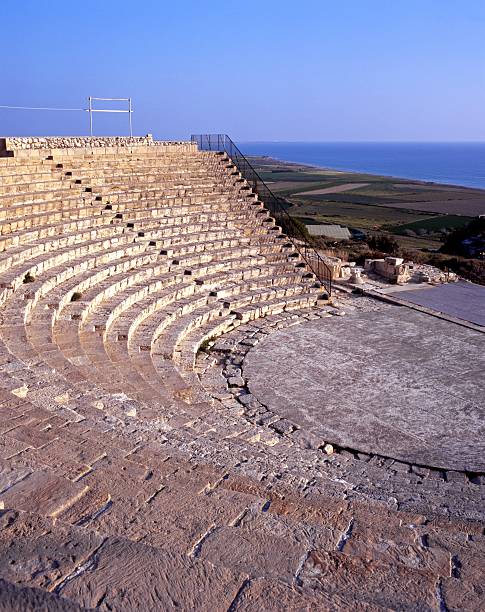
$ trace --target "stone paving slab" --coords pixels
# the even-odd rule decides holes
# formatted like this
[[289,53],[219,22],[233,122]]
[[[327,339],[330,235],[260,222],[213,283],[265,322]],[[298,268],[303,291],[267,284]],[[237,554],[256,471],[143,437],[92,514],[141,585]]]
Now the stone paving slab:
[[398,289],[394,291],[387,292],[387,294],[414,304],[432,309],[440,312],[481,326],[485,326],[485,286],[459,281],[461,282],[445,284],[434,287],[429,287],[422,289],[417,289],[410,291],[405,291]]
[[482,334],[412,310],[386,305],[376,311],[352,313],[346,316],[313,321],[274,333],[249,352],[243,370],[250,392],[273,412],[339,446],[383,455],[411,463],[446,469],[479,472],[485,471],[485,376],[485,339]]

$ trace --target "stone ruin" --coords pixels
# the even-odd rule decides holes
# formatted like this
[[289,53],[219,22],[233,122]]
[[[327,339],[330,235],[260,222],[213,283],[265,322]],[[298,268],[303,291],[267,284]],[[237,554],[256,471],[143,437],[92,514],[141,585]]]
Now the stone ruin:
[[479,511],[484,475],[462,471],[446,471],[336,446],[272,412],[249,393],[241,368],[246,354],[271,332],[339,313],[338,303],[331,304],[264,206],[226,154],[201,151],[192,142],[160,142],[147,138],[9,138],[0,140],[0,397],[1,401],[0,542],[0,608],[8,610],[166,610],[176,607],[183,610],[476,610],[483,608],[483,517]]
[[382,259],[366,259],[364,265],[364,271],[367,273],[373,273],[393,284],[402,284],[410,280],[412,273],[413,264],[405,263],[402,258],[389,256]]
[[428,283],[436,285],[451,282],[455,282],[459,279],[458,275],[450,271],[446,272],[434,266],[427,264],[419,264],[407,261],[402,258],[391,256],[375,259],[365,259],[364,266],[357,266],[355,262],[348,262],[336,257],[325,256],[325,260],[331,271],[333,280],[357,285],[369,282],[376,281],[381,284],[386,283],[392,285],[403,285],[409,283]]

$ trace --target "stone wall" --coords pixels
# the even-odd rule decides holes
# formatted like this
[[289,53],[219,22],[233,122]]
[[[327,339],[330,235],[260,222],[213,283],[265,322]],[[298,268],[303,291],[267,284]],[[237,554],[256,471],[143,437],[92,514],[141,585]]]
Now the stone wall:
[[165,147],[170,150],[185,151],[197,148],[196,144],[189,141],[156,141],[150,133],[145,136],[139,137],[91,137],[87,136],[65,137],[10,137],[0,138],[0,156],[17,156],[19,152],[40,151],[38,152],[52,151],[62,149],[120,149],[143,147]]

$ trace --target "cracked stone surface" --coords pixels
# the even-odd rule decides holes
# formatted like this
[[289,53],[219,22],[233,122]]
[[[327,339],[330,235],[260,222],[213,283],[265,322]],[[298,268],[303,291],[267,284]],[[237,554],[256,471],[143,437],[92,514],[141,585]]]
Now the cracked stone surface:
[[313,321],[276,332],[264,340],[245,357],[244,370],[250,392],[269,409],[330,442],[361,451],[375,453],[413,463],[447,469],[480,472],[485,470],[485,335],[409,309],[389,306],[376,311],[351,313],[346,317]]

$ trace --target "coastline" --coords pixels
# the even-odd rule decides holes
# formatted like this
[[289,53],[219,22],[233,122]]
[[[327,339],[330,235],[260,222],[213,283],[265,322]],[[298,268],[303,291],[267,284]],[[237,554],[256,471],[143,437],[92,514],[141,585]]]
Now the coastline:
[[336,171],[361,173],[378,176],[402,178],[407,180],[485,190],[485,142],[464,143],[458,142],[443,143],[423,142],[323,142],[260,141],[255,142],[246,141],[239,144],[240,148],[244,154],[255,156],[266,155],[276,159],[322,168],[331,168]]
[[319,165],[283,159],[267,155],[256,155],[244,154],[250,160],[263,160],[270,163],[283,164],[293,167],[324,171],[336,174],[364,175],[374,177],[378,179],[388,180],[421,185],[424,186],[434,186],[464,190],[482,192],[485,198],[485,187],[473,187],[466,185],[462,185],[455,183],[440,182],[433,180],[419,179],[393,175],[379,174],[371,172],[354,170],[350,170]]

